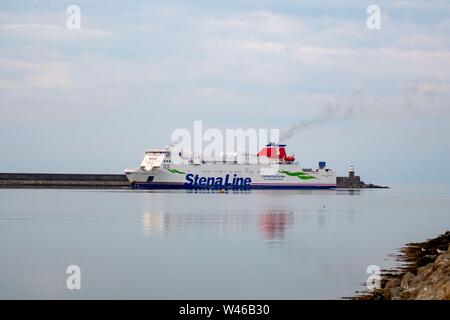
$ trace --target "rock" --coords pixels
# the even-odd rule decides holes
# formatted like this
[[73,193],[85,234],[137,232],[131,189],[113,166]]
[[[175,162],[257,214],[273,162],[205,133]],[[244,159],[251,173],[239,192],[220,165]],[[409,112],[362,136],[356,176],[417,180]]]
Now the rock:
[[417,300],[450,300],[450,279],[446,279],[444,280],[439,282],[435,284],[431,283],[431,282],[421,288],[418,293],[416,297]]
[[400,295],[402,291],[400,287],[396,287],[389,289],[388,297],[393,300],[394,298],[399,297],[400,297]]
[[407,272],[403,277],[401,281],[400,287],[406,290],[410,288],[410,283],[415,279],[415,275],[413,273],[409,272]]
[[401,292],[399,296],[403,299],[410,300],[415,298],[418,292],[416,288],[412,287],[408,289]]
[[415,299],[418,300],[431,300],[433,295],[433,290],[431,290],[431,284],[429,283],[425,283],[427,284],[423,284],[417,294]]
[[437,259],[437,255],[424,255],[422,259],[432,262],[433,262]]
[[442,254],[436,259],[435,263],[438,267],[450,264],[450,252],[446,252]]
[[439,268],[434,272],[432,274],[429,278],[430,281],[435,282],[435,283],[448,277],[449,277],[450,271],[450,265],[448,266]]
[[430,263],[423,267],[419,267],[417,270],[417,274],[419,275],[421,275],[425,278],[428,278],[436,269],[434,263]]
[[411,287],[419,288],[423,282],[427,280],[423,275],[418,275],[414,278],[415,279],[411,281],[409,285]]
[[[386,299],[397,300],[450,300],[450,231],[447,231],[445,234],[422,243],[411,243],[401,250],[400,260],[405,264],[400,268],[394,269],[389,273],[384,273],[382,280],[383,288],[378,290],[376,294],[369,296],[369,300],[382,300]],[[447,252],[444,250],[448,246]]]
[[389,279],[391,280],[387,281],[385,285],[385,289],[389,289],[393,288],[398,287],[401,285],[401,279],[397,278],[393,278],[395,279]]
[[425,264],[434,263],[437,257],[436,255],[426,255],[421,258],[421,263]]
[[434,298],[437,300],[450,300],[450,279],[445,282],[441,284],[435,289],[435,293]]

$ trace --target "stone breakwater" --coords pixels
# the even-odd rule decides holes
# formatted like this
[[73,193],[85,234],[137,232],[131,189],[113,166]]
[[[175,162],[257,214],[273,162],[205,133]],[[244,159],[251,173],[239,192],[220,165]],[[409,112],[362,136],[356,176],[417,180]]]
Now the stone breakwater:
[[[127,178],[124,174],[71,174],[49,173],[0,173],[0,188],[36,188],[40,187],[53,188],[65,187],[70,188],[131,188],[131,185]],[[362,181],[359,176],[351,176],[347,177],[337,177],[337,183],[336,188],[348,188],[352,189],[371,188],[388,188],[372,184],[367,184]]]
[[336,187],[339,188],[360,189],[369,188],[382,189],[386,189],[390,187],[377,185],[370,183],[368,183],[368,184],[361,180],[362,179],[358,176],[350,175],[348,177],[344,177],[338,176],[336,179]]
[[429,240],[422,243],[410,243],[403,248],[397,257],[401,265],[396,269],[385,272],[382,276],[381,289],[377,289],[370,293],[365,293],[354,298],[357,300],[450,300],[450,230],[446,233],[434,239]]
[[44,173],[0,173],[0,188],[37,188],[41,187],[50,188],[129,188],[130,184],[125,175],[121,174],[66,174]]

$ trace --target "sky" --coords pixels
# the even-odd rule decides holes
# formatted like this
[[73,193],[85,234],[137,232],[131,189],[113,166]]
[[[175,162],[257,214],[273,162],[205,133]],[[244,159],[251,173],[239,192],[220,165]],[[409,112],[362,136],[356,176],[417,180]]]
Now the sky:
[[[450,30],[450,2],[438,0],[422,1],[409,0],[387,1],[275,0],[205,1],[38,1],[2,0],[0,6],[0,172],[44,172],[121,173],[124,168],[138,166],[146,148],[169,145],[171,133],[178,128],[193,129],[194,120],[202,120],[204,128],[277,128],[284,132],[296,128],[286,141],[288,148],[305,167],[315,167],[318,161],[325,161],[342,176],[352,163],[364,181],[383,184],[424,183],[448,183],[450,179]],[[77,5],[81,10],[81,29],[69,30],[66,26],[68,5]],[[381,29],[367,29],[367,8],[375,4],[381,9]]]

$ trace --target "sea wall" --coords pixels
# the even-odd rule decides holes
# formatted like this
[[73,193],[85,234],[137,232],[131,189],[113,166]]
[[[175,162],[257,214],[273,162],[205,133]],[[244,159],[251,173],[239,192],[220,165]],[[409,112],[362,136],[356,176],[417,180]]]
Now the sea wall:
[[0,173],[0,187],[102,187],[119,188],[131,186],[125,175],[121,174],[65,174],[43,173]]
[[[78,188],[89,187],[102,187],[119,188],[130,187],[130,184],[124,174],[68,174],[46,173],[0,173],[0,187],[69,187]],[[337,177],[337,188],[386,188],[371,184],[366,184],[361,180],[359,176],[350,176],[348,177]]]

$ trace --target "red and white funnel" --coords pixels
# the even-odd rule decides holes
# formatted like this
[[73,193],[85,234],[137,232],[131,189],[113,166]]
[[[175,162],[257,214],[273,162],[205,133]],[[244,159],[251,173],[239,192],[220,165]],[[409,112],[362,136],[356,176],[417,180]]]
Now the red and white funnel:
[[288,156],[285,149],[286,145],[284,144],[279,144],[269,143],[264,148],[260,150],[257,154],[258,157],[266,157],[270,159],[276,159],[289,162],[293,162],[295,160],[294,156]]

